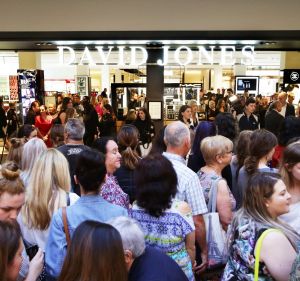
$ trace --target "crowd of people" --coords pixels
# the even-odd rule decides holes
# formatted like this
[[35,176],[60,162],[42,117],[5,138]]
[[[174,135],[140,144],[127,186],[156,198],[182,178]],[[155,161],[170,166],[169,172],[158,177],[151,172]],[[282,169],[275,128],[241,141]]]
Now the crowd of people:
[[[171,122],[155,133],[154,125],[146,107],[127,112],[131,115],[117,133],[115,116],[106,96],[100,96],[95,104],[87,98],[80,100],[78,96],[62,98],[57,107],[41,105],[37,101],[33,102],[22,127],[17,125],[7,132],[9,152],[0,169],[0,280],[6,281],[27,280],[90,281],[94,280],[117,281],[173,280],[177,281],[214,280],[300,280],[300,216],[300,118],[295,116],[297,111],[287,100],[289,96],[285,91],[274,95],[268,104],[263,97],[235,96],[229,88],[226,95],[202,95],[200,107],[193,99],[180,108],[177,121]],[[8,127],[7,119],[15,114],[10,111],[0,123]]]

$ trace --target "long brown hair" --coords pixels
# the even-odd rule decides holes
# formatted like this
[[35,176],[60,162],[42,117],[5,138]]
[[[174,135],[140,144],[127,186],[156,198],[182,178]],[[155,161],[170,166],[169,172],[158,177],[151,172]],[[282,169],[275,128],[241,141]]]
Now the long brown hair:
[[13,260],[17,252],[20,245],[21,239],[21,233],[20,228],[17,222],[13,220],[9,221],[0,221],[0,280],[3,281],[7,281],[7,268]]
[[250,143],[249,150],[250,154],[245,160],[245,164],[244,162],[246,172],[250,175],[253,175],[257,170],[259,162],[260,159],[268,154],[277,144],[277,140],[276,136],[272,133],[264,129],[258,129],[254,131],[250,137]]
[[289,170],[293,168],[293,166],[300,162],[300,142],[294,142],[287,146],[283,152],[283,155],[281,160],[280,169],[280,173],[288,189],[289,189],[293,188],[294,182],[292,173]]
[[117,135],[117,140],[119,148],[119,150],[122,156],[122,162],[125,167],[129,169],[134,170],[138,164],[139,160],[139,156],[137,150],[137,149],[139,142],[139,133],[135,126],[131,125],[123,125]]
[[236,177],[237,179],[240,168],[244,165],[245,159],[249,156],[250,150],[249,152],[250,142],[250,138],[253,132],[254,131],[247,130],[243,130],[245,131],[240,132],[237,142],[236,147],[236,154],[238,165],[238,166],[235,177]]
[[79,225],[75,231],[63,265],[59,281],[101,281],[127,281],[127,273],[124,254],[121,237],[118,231],[110,225],[94,221],[85,221]]
[[230,240],[232,241],[234,237],[234,233],[243,218],[247,218],[253,221],[262,228],[275,228],[280,230],[284,233],[291,243],[295,249],[298,248],[296,244],[300,237],[291,227],[277,218],[273,219],[266,206],[266,200],[272,196],[274,192],[274,187],[277,182],[281,179],[280,175],[275,173],[255,173],[249,180],[248,185],[245,191],[243,201],[243,205],[241,209],[237,212],[232,222],[232,230],[230,234]]

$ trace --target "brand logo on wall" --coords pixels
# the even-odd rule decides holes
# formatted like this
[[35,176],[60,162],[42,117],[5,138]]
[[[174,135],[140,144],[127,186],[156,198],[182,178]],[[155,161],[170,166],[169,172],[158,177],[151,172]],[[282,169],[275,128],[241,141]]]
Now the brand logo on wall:
[[290,76],[291,80],[293,81],[297,81],[299,78],[299,73],[297,72],[292,72]]
[[[136,46],[127,48],[124,46],[120,46],[116,47],[112,46],[105,47],[101,46],[96,46],[93,48],[85,47],[83,51],[76,51],[72,48],[67,46],[58,46],[59,54],[59,63],[62,65],[109,65],[128,66],[135,67],[147,64],[148,54],[146,47]],[[235,46],[220,46],[218,50],[216,50],[216,46],[210,46],[207,48],[203,46],[197,46],[196,51],[187,46],[180,46],[174,51],[172,50],[175,63],[182,66],[186,66],[191,64],[202,65],[206,64],[211,65],[217,64],[222,65],[233,65],[237,64],[248,65],[253,65],[255,58],[254,46],[244,46],[240,52],[236,51]],[[170,46],[163,46],[163,59],[157,59],[157,65],[169,65],[170,50]]]
[[284,71],[284,78],[283,80],[284,84],[300,84],[300,69],[287,69],[285,70]]

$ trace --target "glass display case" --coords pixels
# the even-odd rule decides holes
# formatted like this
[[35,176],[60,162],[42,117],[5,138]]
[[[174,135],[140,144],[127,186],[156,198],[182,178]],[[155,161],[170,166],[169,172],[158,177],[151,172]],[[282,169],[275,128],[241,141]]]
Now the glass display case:
[[191,100],[196,100],[198,105],[200,104],[200,92],[203,87],[203,83],[193,84],[179,84],[173,83],[175,84],[165,84],[164,93],[164,120],[174,120],[178,119],[178,113],[181,106],[188,103]]
[[123,120],[125,117],[129,109],[137,109],[146,106],[146,84],[142,83],[112,83],[111,86],[111,93],[112,105],[118,119],[119,120]]

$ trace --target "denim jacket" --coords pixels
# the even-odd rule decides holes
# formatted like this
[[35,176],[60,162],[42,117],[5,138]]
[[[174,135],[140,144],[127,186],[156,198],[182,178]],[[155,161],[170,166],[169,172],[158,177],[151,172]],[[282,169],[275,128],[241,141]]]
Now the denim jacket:
[[[92,220],[101,222],[105,222],[115,217],[122,216],[128,216],[127,210],[119,206],[107,202],[99,195],[87,195],[82,197],[74,204],[66,208],[67,218],[70,235],[72,237],[73,234],[78,225],[84,221],[88,220]],[[53,217],[51,222],[48,240],[47,242],[45,255],[46,269],[47,276],[50,276],[49,280],[55,280],[59,276],[66,254],[67,248],[67,244],[64,229],[62,218],[62,210],[60,209]]]

